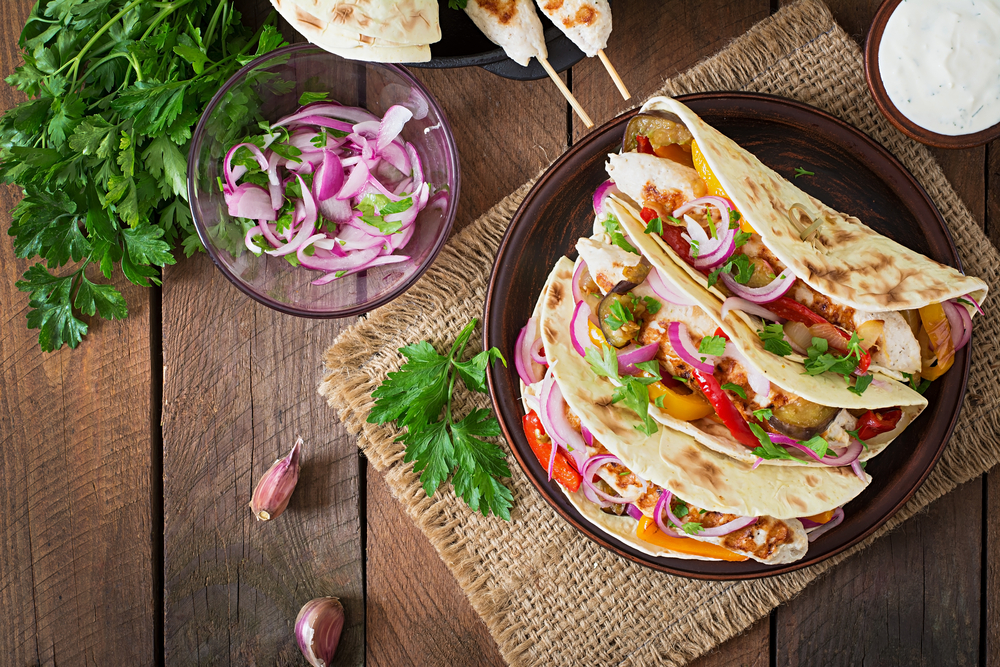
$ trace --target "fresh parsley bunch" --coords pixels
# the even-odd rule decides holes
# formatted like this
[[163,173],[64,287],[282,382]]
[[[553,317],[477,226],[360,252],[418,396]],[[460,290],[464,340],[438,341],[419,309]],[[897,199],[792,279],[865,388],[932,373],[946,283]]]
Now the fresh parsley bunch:
[[[193,226],[187,201],[187,154],[193,126],[217,89],[244,63],[285,44],[269,20],[255,35],[244,27],[230,0],[40,0],[29,16],[18,41],[24,62],[6,81],[31,99],[7,111],[0,120],[0,177],[23,188],[24,197],[14,210],[10,233],[17,257],[44,259],[30,267],[16,286],[31,295],[27,326],[39,329],[39,344],[44,351],[77,346],[89,328],[79,315],[119,319],[128,316],[126,301],[114,285],[92,281],[84,272],[91,263],[109,280],[118,266],[128,280],[138,285],[159,284],[159,267],[176,262],[172,251],[179,244],[189,256],[201,247]],[[72,261],[71,268],[54,272]]]
[[406,445],[405,462],[413,462],[427,496],[432,496],[439,486],[453,473],[452,482],[456,492],[475,511],[480,511],[485,515],[493,514],[509,520],[513,497],[511,493],[498,479],[511,476],[503,450],[497,445],[482,439],[501,435],[499,424],[488,409],[475,409],[458,421],[452,411],[452,401],[456,381],[459,376],[470,391],[486,393],[486,367],[495,359],[507,363],[495,346],[462,362],[464,351],[478,321],[474,317],[460,332],[447,356],[438,353],[428,341],[422,341],[399,349],[407,359],[398,372],[389,373],[387,378],[371,395],[377,400],[368,418],[368,423],[383,424],[392,421],[407,431],[396,440]]

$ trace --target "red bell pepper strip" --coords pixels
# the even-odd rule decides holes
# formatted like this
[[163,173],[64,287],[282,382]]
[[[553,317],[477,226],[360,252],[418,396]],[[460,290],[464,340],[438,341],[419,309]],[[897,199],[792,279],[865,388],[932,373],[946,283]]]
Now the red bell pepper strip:
[[670,224],[663,224],[663,228],[662,239],[684,260],[690,264],[694,261],[690,257],[690,244],[681,234],[685,231],[681,227]]
[[859,440],[867,440],[873,438],[878,435],[892,430],[896,427],[902,415],[902,411],[898,408],[882,411],[869,411],[862,416],[858,422],[857,432]]
[[[780,317],[802,323],[807,326],[818,324],[830,324],[826,319],[812,311],[807,307],[787,297],[780,297],[776,300],[765,305],[767,308]],[[865,351],[859,359],[857,370],[859,374],[866,374],[871,364],[871,355]],[[851,335],[838,327],[833,328],[846,340],[850,341]]]
[[660,216],[659,215],[656,210],[648,207],[643,207],[640,213],[640,216],[644,222],[648,224],[652,220]]
[[718,327],[714,333],[714,336],[718,336],[723,338],[728,342],[731,340],[727,334],[720,328],[722,327]]
[[651,154],[655,155],[655,152],[649,140],[646,136],[642,135],[636,135],[637,148],[637,152],[642,153]]
[[[523,418],[523,425],[526,437],[540,464],[547,470],[549,461],[554,443],[546,435],[538,415],[532,409]],[[562,451],[557,451],[553,467],[553,477],[571,492],[577,492],[582,482],[582,475],[571,465]]]
[[745,419],[722,389],[717,379],[711,374],[692,368],[692,374],[699,388],[715,409],[717,414],[736,440],[748,447],[753,448],[760,446],[760,442],[750,429]]

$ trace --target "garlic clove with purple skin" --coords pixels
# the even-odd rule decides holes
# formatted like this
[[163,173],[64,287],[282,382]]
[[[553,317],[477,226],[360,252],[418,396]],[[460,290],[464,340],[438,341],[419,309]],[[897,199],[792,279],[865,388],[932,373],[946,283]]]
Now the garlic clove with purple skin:
[[286,457],[276,460],[256,485],[250,503],[250,508],[258,520],[267,521],[279,516],[286,508],[298,480],[300,469],[300,452],[303,441],[300,436],[296,441],[292,449]]
[[295,627],[296,638],[300,649],[309,664],[313,667],[329,667],[336,651],[344,624],[344,608],[336,597],[324,597],[311,600],[302,607],[296,618]]

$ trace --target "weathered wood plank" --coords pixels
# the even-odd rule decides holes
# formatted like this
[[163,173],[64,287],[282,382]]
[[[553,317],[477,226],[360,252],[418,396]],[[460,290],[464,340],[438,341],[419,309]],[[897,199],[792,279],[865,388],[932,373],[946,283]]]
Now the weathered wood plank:
[[[709,0],[693,5],[683,3],[665,4],[656,0],[629,0],[625,10],[614,13],[614,28],[605,51],[633,95],[631,100],[624,101],[598,58],[585,59],[572,68],[572,91],[598,126],[625,110],[639,104],[661,87],[665,80],[687,69],[703,58],[719,51],[729,42],[769,15],[769,0],[738,1],[732,0]],[[574,117],[572,131],[576,141],[587,132],[583,124]]]
[[[356,447],[345,435],[315,389],[321,376],[321,354],[345,322],[300,319],[281,315],[255,303],[231,286],[204,255],[180,262],[167,272],[163,293],[164,408],[163,413],[165,549],[165,628],[166,664],[301,664],[293,632],[294,619],[303,602],[326,594],[342,598],[347,617],[337,664],[352,665],[363,663],[364,617]],[[305,439],[302,474],[288,510],[270,523],[257,523],[247,506],[255,482],[278,456],[285,454],[299,434]]]
[[368,475],[368,598],[367,615],[369,631],[368,658],[370,666],[403,667],[444,667],[455,665],[470,667],[501,666],[505,664],[484,624],[472,608],[455,580],[445,568],[443,575],[436,571],[444,568],[436,551],[392,498],[384,480],[369,466]]
[[878,541],[861,554],[839,566],[786,605],[777,609],[776,666],[817,665],[978,665],[980,640],[980,569],[982,506],[982,479],[977,479],[953,491],[885,538]]
[[741,634],[724,643],[690,664],[690,667],[768,667],[770,663],[770,616],[765,616]]
[[[154,664],[153,556],[151,552],[150,443],[150,291],[132,286],[119,274],[114,281],[127,300],[131,316],[121,323],[89,318],[90,333],[78,348],[43,354],[37,344],[37,330],[27,330],[28,296],[13,285],[32,262],[16,259],[6,233],[0,245],[0,475],[0,545],[0,653],[5,664],[32,665]],[[16,41],[33,1],[9,0],[0,13],[0,71],[5,76],[21,62]],[[3,185],[0,189],[0,230],[9,229],[12,209],[21,196],[17,188]],[[0,84],[0,109],[7,109],[25,98]],[[96,270],[90,277],[97,282],[105,282]]]

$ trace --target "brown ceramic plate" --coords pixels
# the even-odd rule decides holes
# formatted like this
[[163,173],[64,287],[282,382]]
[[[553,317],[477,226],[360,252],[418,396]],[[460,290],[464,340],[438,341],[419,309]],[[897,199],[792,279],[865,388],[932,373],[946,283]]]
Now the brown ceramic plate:
[[[775,97],[740,93],[710,93],[679,98],[703,118],[784,176],[793,177],[797,166],[816,173],[793,180],[803,190],[839,210],[855,215],[880,232],[938,261],[960,268],[959,259],[944,222],[924,190],[894,157],[856,129],[810,106]],[[955,425],[965,391],[970,362],[968,346],[958,353],[954,368],[928,390],[929,407],[887,450],[866,466],[874,482],[845,508],[846,518],[840,526],[815,541],[801,562],[771,567],[750,560],[738,563],[695,561],[647,556],[594,527],[569,504],[554,482],[549,482],[522,433],[518,380],[513,364],[491,367],[488,377],[494,408],[518,462],[539,492],[563,518],[598,544],[643,565],[679,575],[705,579],[749,579],[784,573],[816,563],[856,544],[877,529],[910,498],[935,465]],[[498,347],[510,361],[517,334],[531,314],[549,270],[563,253],[575,258],[575,240],[589,235],[593,222],[592,193],[607,177],[604,170],[607,152],[618,152],[624,128],[633,111],[608,123],[586,137],[550,167],[525,198],[499,248],[487,294],[484,317],[484,345]]]
[[980,146],[1000,137],[1000,123],[975,133],[960,135],[945,135],[930,131],[916,124],[900,112],[890,99],[885,89],[878,63],[878,54],[881,41],[888,20],[902,0],[884,0],[877,11],[867,37],[865,47],[865,74],[869,89],[878,107],[894,126],[908,136],[922,143],[939,148],[962,149]]

